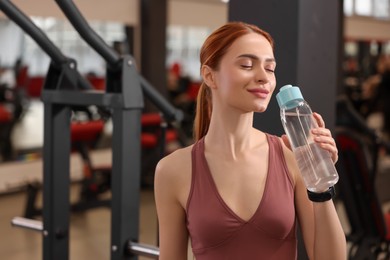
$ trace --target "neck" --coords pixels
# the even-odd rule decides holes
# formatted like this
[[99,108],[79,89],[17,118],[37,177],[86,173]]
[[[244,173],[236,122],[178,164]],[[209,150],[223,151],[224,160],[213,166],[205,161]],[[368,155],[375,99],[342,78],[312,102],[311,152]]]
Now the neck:
[[205,141],[208,145],[209,149],[215,150],[216,152],[231,156],[232,158],[236,158],[240,154],[246,151],[250,151],[251,148],[258,145],[261,141],[257,133],[261,133],[253,128],[253,112],[245,113],[234,111],[216,111],[216,108],[213,108],[213,111],[208,132],[205,138]]

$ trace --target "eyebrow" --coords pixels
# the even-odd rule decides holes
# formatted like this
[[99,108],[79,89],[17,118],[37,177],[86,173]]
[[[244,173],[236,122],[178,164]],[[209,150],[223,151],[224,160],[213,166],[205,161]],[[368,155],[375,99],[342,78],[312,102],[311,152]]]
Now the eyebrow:
[[[256,60],[261,60],[258,56],[251,54],[242,54],[237,57],[238,58],[248,58]],[[270,63],[275,63],[276,65],[276,60],[273,58],[267,58],[266,57],[265,62]]]

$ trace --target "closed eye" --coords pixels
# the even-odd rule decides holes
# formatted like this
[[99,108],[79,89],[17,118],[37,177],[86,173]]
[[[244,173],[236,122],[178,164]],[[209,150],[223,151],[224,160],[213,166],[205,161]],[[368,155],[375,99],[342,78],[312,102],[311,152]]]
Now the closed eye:
[[242,65],[240,66],[244,69],[252,69],[253,66],[251,65]]
[[266,64],[266,66],[264,66],[264,68],[267,72],[272,73],[274,73],[276,68],[277,67],[271,64]]

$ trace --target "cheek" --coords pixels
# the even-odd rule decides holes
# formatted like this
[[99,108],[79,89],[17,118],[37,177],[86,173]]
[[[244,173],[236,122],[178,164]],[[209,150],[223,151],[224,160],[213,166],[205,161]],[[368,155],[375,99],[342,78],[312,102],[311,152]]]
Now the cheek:
[[269,81],[270,91],[272,95],[276,87],[276,80],[275,73],[273,76],[269,78]]
[[219,80],[220,83],[219,86],[223,92],[230,92],[239,89],[243,89],[246,85],[250,83],[252,79],[252,76],[241,72],[234,69],[230,70],[227,70],[222,73],[221,74]]
[[271,81],[270,87],[270,91],[273,95],[273,93],[276,87],[276,81],[275,76]]
[[237,85],[239,81],[239,79],[238,81],[239,75],[233,70],[224,70],[219,74],[217,80],[217,84],[218,92],[226,94],[234,90]]

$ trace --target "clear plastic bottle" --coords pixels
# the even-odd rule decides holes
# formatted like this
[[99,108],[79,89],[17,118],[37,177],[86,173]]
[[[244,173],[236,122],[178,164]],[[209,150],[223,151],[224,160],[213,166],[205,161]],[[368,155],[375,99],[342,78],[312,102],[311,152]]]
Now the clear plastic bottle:
[[326,190],[338,182],[339,177],[329,152],[323,149],[314,141],[311,129],[318,127],[317,123],[312,114],[312,111],[308,103],[305,101],[299,88],[291,85],[287,85],[282,87],[276,97],[280,110],[281,121],[285,132],[289,139],[293,152],[307,189],[313,192],[321,192]]

